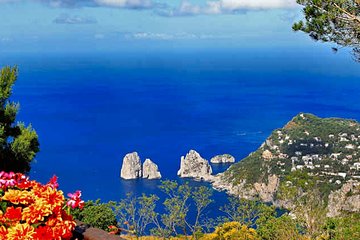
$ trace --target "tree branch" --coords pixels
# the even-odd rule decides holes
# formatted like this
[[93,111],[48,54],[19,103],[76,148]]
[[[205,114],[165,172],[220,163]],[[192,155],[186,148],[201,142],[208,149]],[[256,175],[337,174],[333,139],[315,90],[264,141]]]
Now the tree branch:
[[359,26],[360,28],[360,17],[353,14],[347,11],[335,3],[334,2],[334,6],[343,13],[350,19],[356,22],[357,22],[357,23]]

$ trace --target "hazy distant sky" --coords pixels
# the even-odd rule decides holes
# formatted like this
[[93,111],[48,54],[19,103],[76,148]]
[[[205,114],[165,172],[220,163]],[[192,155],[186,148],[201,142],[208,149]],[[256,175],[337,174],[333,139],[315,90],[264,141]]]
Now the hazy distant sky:
[[89,51],[113,50],[135,48],[142,49],[148,46],[179,48],[186,47],[217,48],[225,47],[229,48],[269,46],[297,46],[310,42],[304,34],[292,32],[291,25],[297,19],[301,18],[301,10],[294,0],[191,0],[185,1],[175,0],[46,0],[0,0],[0,52],[19,51],[66,51],[70,50]]

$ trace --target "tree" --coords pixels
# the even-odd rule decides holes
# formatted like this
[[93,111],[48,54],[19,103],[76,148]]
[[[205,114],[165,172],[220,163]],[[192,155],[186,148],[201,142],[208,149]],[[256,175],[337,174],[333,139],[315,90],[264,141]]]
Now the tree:
[[167,196],[167,197],[163,203],[165,212],[166,213],[161,215],[161,221],[164,227],[159,227],[156,223],[158,231],[162,237],[169,236],[172,234],[178,235],[180,229],[185,236],[187,235],[187,223],[186,218],[188,214],[189,210],[189,206],[188,202],[191,196],[192,188],[187,184],[180,185],[175,181],[165,180],[167,181],[162,181],[160,188]]
[[267,205],[259,201],[243,199],[231,196],[229,198],[229,203],[221,207],[220,206],[220,210],[225,213],[226,216],[219,220],[225,222],[231,221],[232,222],[237,222],[243,225],[250,227],[255,227],[258,222],[264,222],[269,218],[276,215],[275,208],[271,206],[267,206]]
[[[198,187],[192,187],[187,183],[180,185],[175,181],[165,180],[160,186],[161,191],[166,195],[163,203],[164,213],[160,214],[156,213],[151,215],[152,217],[152,222],[155,228],[151,229],[152,234],[167,239],[171,236],[177,236],[181,233],[187,240],[187,236],[192,235],[192,239],[199,239],[204,229],[204,222],[203,222],[205,211],[213,201],[211,198],[212,194],[212,190],[204,186]],[[189,213],[191,204],[194,204],[195,219],[192,221],[189,220]],[[147,212],[152,212],[148,210]]]
[[[332,42],[344,47],[351,47],[356,61],[360,61],[360,0],[297,0],[298,3],[304,6],[303,11],[305,19],[294,24],[293,26],[293,30],[308,33],[311,38],[317,41]],[[336,52],[339,48],[332,48]]]
[[212,190],[207,187],[203,186],[196,188],[194,192],[192,194],[192,198],[194,202],[196,209],[196,214],[195,221],[193,225],[187,223],[188,227],[189,227],[193,234],[193,238],[196,239],[196,234],[201,233],[203,229],[203,228],[200,221],[204,211],[213,201],[211,198],[212,194]]
[[338,240],[355,239],[360,239],[360,214],[358,213],[348,213],[341,216],[327,219],[327,221],[324,228],[325,228],[327,237],[326,239]]
[[296,216],[298,223],[301,223],[307,236],[313,238],[320,236],[323,232],[322,228],[326,220],[327,204],[327,200],[330,190],[327,182],[321,182],[317,176],[314,176],[305,171],[298,170],[290,173],[279,186],[279,190],[277,194],[277,200],[287,203],[292,203],[287,205],[290,211]]
[[30,171],[30,164],[39,150],[39,146],[38,137],[31,125],[25,126],[25,124],[20,122],[15,123],[17,113],[18,113],[20,105],[17,103],[10,101],[10,99],[12,92],[12,87],[17,79],[18,71],[17,67],[5,67],[1,69],[0,76],[0,170],[7,171],[11,171],[25,173]]
[[310,239],[308,238],[307,238],[301,234],[301,226],[296,220],[291,218],[289,215],[285,214],[280,217],[276,218],[277,217],[271,217],[258,226],[257,231],[261,238],[261,239],[266,240],[281,240],[285,239],[289,240],[293,240]]
[[156,195],[150,195],[148,196],[144,194],[140,197],[134,197],[130,192],[125,199],[123,199],[116,204],[113,207],[119,223],[118,225],[125,225],[127,233],[131,233],[138,237],[143,236],[149,224],[153,223],[155,218],[159,215],[155,212],[156,204],[159,199]]

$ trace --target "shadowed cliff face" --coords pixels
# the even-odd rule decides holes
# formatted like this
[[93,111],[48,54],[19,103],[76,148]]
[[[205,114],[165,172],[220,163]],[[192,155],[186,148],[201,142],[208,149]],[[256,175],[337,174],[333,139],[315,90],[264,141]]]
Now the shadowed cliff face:
[[[218,177],[214,184],[215,187],[228,190],[232,194],[247,198],[256,198],[291,208],[296,198],[303,197],[314,188],[318,188],[324,201],[328,205],[328,209],[336,207],[339,211],[329,211],[329,215],[337,215],[341,210],[360,211],[360,206],[351,204],[349,199],[358,198],[360,193],[356,190],[360,180],[360,125],[357,121],[335,118],[320,118],[310,114],[300,113],[282,128],[273,131],[260,148],[238,163],[233,165],[223,174]],[[335,199],[342,199],[336,202]],[[350,185],[354,187],[344,187]]]

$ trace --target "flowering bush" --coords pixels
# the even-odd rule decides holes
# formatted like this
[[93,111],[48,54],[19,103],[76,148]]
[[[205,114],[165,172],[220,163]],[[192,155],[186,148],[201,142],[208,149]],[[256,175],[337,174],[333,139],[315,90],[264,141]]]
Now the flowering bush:
[[260,238],[257,233],[255,229],[251,228],[249,228],[245,225],[242,225],[238,222],[226,222],[216,227],[216,228],[214,232],[209,234],[206,234],[200,239],[205,240],[259,240]]
[[77,207],[82,208],[84,203],[80,198],[82,192],[78,191],[74,194],[69,194],[70,199],[66,202],[62,191],[57,190],[58,185],[56,176],[50,179],[49,183],[43,185],[35,181],[30,181],[28,177],[20,173],[12,173],[0,172],[0,240],[10,239],[13,240],[51,240],[70,239],[76,224],[73,218],[69,213],[71,207]]

